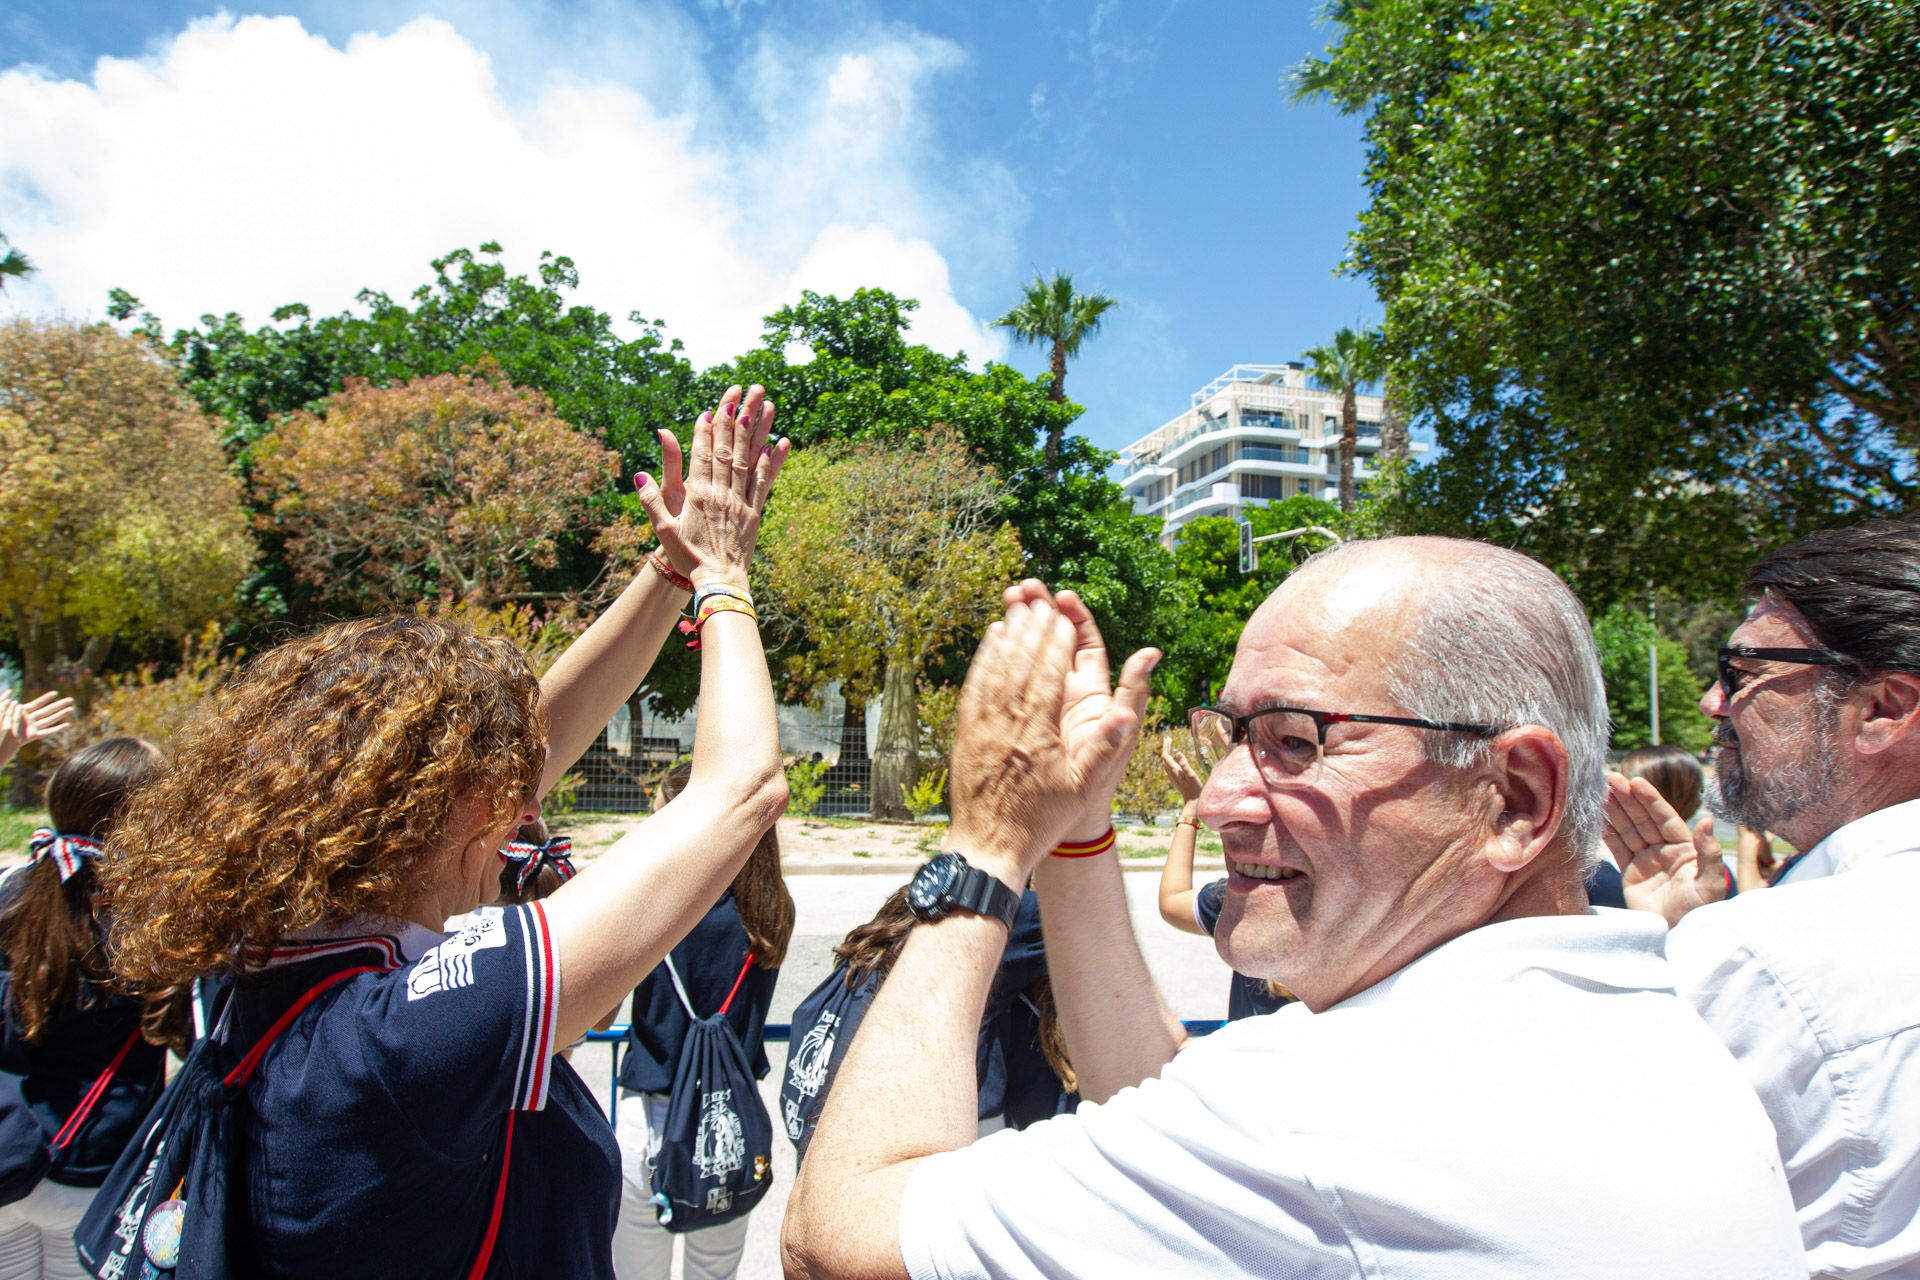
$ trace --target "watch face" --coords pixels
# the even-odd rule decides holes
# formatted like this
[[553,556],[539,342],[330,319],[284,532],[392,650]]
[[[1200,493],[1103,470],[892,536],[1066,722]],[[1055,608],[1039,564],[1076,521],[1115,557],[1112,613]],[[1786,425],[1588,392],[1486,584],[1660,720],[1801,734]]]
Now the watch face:
[[957,856],[948,853],[937,856],[919,870],[910,885],[907,897],[909,907],[919,915],[937,908],[959,871],[961,863]]

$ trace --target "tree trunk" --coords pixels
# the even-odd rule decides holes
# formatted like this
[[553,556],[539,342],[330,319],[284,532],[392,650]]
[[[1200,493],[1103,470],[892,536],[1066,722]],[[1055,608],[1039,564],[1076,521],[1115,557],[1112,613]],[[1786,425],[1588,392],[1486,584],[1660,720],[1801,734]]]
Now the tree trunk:
[[1408,458],[1410,451],[1409,432],[1399,399],[1390,381],[1383,389],[1383,403],[1380,456],[1386,461],[1402,461]]
[[915,696],[914,670],[910,663],[890,658],[884,675],[880,729],[873,759],[871,814],[876,819],[907,820],[912,816],[905,803],[905,793],[917,782],[919,770],[918,750],[919,728]]
[[[1049,484],[1058,479],[1063,427],[1056,421],[1048,426],[1044,460],[1046,475]],[[1051,370],[1052,382],[1049,392],[1049,399],[1059,404],[1065,401],[1064,382],[1066,371],[1066,357],[1064,347],[1060,342],[1054,342],[1051,355]]]
[[1354,470],[1357,445],[1357,410],[1355,389],[1350,383],[1343,392],[1341,437],[1339,447],[1339,477],[1338,498],[1342,512],[1352,510],[1355,498]]

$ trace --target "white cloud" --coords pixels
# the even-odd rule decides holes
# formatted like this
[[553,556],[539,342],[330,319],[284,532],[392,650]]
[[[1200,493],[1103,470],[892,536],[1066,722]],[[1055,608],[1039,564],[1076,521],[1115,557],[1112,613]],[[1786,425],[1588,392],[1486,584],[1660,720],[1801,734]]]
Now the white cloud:
[[0,75],[0,226],[41,270],[4,298],[13,308],[98,314],[110,286],[127,287],[171,325],[210,311],[237,310],[258,323],[278,304],[302,300],[319,312],[343,308],[363,285],[399,292],[426,279],[430,258],[452,247],[500,239],[514,267],[527,267],[541,248],[567,252],[580,264],[583,298],[623,318],[630,309],[664,318],[698,363],[723,359],[757,342],[761,316],[808,288],[835,293],[873,284],[921,299],[916,337],[978,359],[1003,355],[1006,343],[955,299],[949,260],[990,271],[1007,261],[1024,206],[1004,169],[943,154],[924,101],[929,80],[964,60],[952,44],[896,29],[809,51],[767,38],[739,58],[735,76],[712,82],[696,70],[671,94],[649,82],[648,94],[610,75],[551,74],[535,87],[502,89],[489,56],[448,22],[426,17],[336,46],[291,18],[221,17],[195,22],[144,60],[101,59],[89,83],[56,80],[24,67]]

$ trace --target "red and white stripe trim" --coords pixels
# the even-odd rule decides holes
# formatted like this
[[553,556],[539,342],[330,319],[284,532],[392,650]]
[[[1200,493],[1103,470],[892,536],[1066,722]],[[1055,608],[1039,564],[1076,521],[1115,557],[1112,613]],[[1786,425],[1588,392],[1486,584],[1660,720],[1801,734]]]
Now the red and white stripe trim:
[[512,1104],[515,1109],[538,1110],[544,1108],[551,1076],[551,1063],[556,1051],[559,982],[558,956],[540,903],[536,902],[514,909],[522,914],[523,927],[521,931],[527,979],[527,999],[520,1061],[518,1065]]

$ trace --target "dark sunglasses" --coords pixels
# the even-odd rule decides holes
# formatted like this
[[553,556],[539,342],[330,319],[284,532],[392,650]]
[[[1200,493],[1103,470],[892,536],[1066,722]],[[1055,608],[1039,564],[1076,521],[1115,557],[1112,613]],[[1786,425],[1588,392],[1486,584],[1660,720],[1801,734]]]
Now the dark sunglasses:
[[1749,659],[1838,668],[1851,668],[1856,665],[1853,660],[1826,649],[1740,646],[1723,646],[1718,652],[1719,681],[1725,700],[1730,703],[1748,680],[1760,674],[1732,666],[1735,659]]

